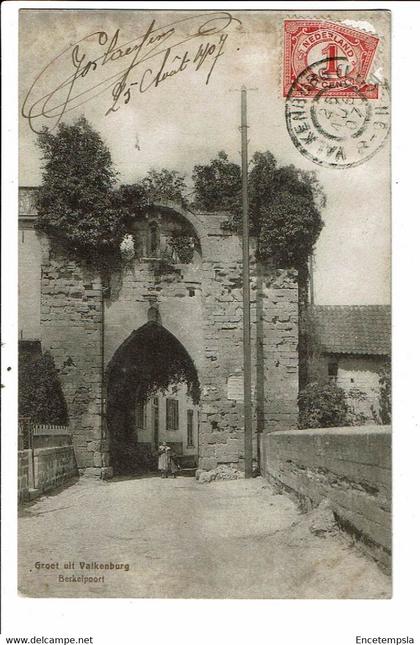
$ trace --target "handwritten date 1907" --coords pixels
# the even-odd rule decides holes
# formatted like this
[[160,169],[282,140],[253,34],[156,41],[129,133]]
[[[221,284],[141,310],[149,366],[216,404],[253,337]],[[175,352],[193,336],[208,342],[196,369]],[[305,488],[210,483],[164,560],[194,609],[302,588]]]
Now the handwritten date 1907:
[[106,116],[130,101],[134,93],[143,94],[182,72],[189,70],[197,73],[203,66],[207,71],[204,83],[208,84],[218,60],[223,55],[231,24],[241,22],[226,11],[214,11],[209,13],[195,15],[158,27],[154,18],[142,34],[125,42],[121,42],[120,30],[116,29],[111,38],[105,30],[91,33],[71,45],[49,62],[35,78],[23,102],[22,115],[27,118],[33,132],[40,132],[46,125],[50,130],[58,125],[64,114],[107,92],[109,104],[105,108]]
[[[174,76],[188,69],[190,62],[196,72],[200,68],[207,59],[212,59],[211,66],[206,78],[207,85],[218,58],[223,54],[223,47],[228,37],[227,33],[219,36],[219,43],[216,45],[208,42],[204,45],[200,44],[198,49],[195,54],[190,59],[188,50],[184,52],[183,56],[176,55],[171,58],[171,48],[167,49],[163,58],[162,64],[156,75],[150,67],[143,72],[139,81],[129,83],[126,90],[126,83],[117,84],[114,89],[114,98],[118,99],[124,89],[124,103],[127,104],[131,97],[132,87],[142,93],[152,88],[157,86],[170,77]],[[115,109],[113,106],[107,112],[107,114]]]

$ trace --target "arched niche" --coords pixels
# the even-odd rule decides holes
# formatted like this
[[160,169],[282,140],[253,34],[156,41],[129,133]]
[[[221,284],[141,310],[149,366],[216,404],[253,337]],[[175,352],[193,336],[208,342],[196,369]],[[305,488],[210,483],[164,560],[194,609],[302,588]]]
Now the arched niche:
[[[175,263],[199,265],[207,254],[208,248],[208,235],[205,227],[195,214],[173,202],[164,201],[152,203],[147,211],[146,211],[133,222],[132,227],[136,240],[136,252],[139,258],[145,260],[161,258]],[[174,236],[185,235],[186,243],[192,247],[192,258],[187,262],[178,257],[174,246],[170,244],[170,238]]]

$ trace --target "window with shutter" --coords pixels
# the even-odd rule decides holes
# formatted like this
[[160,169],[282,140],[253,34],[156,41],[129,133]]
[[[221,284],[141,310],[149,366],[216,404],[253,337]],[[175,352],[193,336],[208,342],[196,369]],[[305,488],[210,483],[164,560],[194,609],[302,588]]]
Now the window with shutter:
[[188,408],[187,413],[187,447],[193,447],[194,444],[193,439],[193,410]]
[[136,413],[136,426],[139,431],[145,431],[147,428],[147,410],[146,401],[142,400],[137,401],[135,413]]
[[179,427],[179,420],[178,403],[178,399],[166,398],[166,425],[167,431],[177,431]]

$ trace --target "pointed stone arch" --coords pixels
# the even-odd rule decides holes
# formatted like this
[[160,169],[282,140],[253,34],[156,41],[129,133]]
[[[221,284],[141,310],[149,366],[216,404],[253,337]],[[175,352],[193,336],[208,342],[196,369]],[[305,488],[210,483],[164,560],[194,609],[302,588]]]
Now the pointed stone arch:
[[170,332],[158,322],[151,320],[132,332],[118,348],[109,363],[106,372],[106,425],[111,457],[111,464],[115,472],[141,472],[143,467],[144,447],[139,448],[135,434],[135,409],[140,390],[145,401],[158,392],[166,390],[171,384],[183,382],[187,384],[189,394],[196,406],[200,398],[200,384],[197,370],[192,358],[182,343]]

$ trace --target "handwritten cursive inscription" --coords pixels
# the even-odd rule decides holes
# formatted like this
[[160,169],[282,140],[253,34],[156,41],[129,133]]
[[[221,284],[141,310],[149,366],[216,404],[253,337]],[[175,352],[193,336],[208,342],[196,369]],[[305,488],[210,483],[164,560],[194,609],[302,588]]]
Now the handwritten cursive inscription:
[[22,115],[27,119],[32,130],[38,134],[46,124],[49,130],[55,128],[65,114],[103,94],[108,93],[105,114],[109,115],[131,101],[135,95],[141,95],[159,86],[166,81],[189,70],[196,72],[204,70],[205,84],[208,84],[219,59],[223,56],[231,25],[241,22],[226,11],[216,11],[181,19],[164,26],[157,26],[155,19],[151,20],[144,33],[124,43],[119,28],[110,36],[106,31],[97,31],[89,34],[77,42],[70,45],[48,63],[37,76],[29,89],[22,106]]

